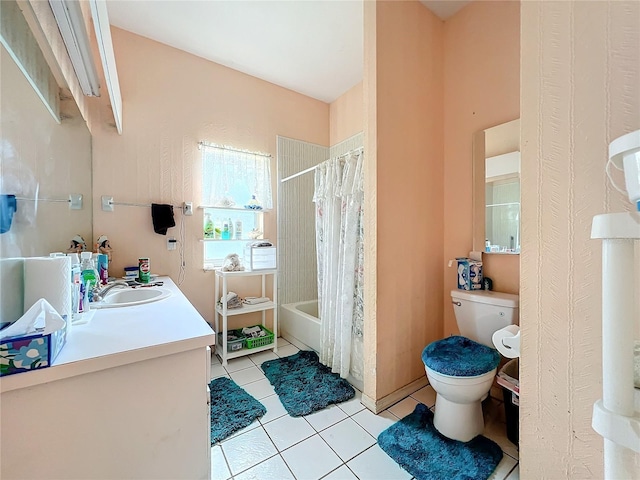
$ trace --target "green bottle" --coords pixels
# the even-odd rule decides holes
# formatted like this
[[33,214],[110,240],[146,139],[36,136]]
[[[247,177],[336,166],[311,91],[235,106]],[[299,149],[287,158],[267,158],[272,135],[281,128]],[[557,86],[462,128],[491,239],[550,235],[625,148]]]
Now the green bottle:
[[205,216],[204,233],[204,238],[214,238],[214,226],[210,214],[207,213]]

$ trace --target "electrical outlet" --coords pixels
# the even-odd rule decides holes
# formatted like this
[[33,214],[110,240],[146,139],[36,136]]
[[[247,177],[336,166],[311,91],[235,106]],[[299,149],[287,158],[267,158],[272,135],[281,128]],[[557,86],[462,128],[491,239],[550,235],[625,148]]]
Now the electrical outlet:
[[187,216],[192,216],[193,214],[193,203],[191,202],[185,202],[183,203],[183,207],[184,215]]
[[167,240],[167,249],[171,251],[176,249],[177,240],[173,237],[169,237]]

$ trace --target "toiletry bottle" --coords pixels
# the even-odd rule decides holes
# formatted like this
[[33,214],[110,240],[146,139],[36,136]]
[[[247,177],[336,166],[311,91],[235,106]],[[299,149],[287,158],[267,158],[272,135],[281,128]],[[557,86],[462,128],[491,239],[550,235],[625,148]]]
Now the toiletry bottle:
[[229,239],[233,239],[234,237],[234,226],[233,222],[231,218],[228,219],[229,229]]
[[485,242],[485,252],[490,252],[491,250],[491,245],[489,239],[486,239]]
[[239,219],[237,219],[235,223],[235,231],[234,231],[236,240],[237,239],[241,239],[242,237],[242,221]]
[[204,234],[204,238],[214,238],[214,227],[213,222],[209,213],[207,213],[206,215],[205,213]]
[[230,233],[229,224],[225,219],[223,222],[222,233],[222,235],[221,236],[223,240],[227,240],[230,239]]
[[222,237],[222,224],[219,218],[216,218],[214,225],[214,238],[217,239],[221,239]]
[[81,269],[79,257],[77,253],[70,254],[72,266],[71,267],[72,298],[72,319],[82,312],[82,300],[80,296],[82,283],[81,278]]
[[93,301],[93,290],[97,284],[98,280],[98,276],[91,258],[92,258],[92,252],[81,252],[81,259],[82,281],[84,287],[84,297],[83,301],[85,312],[88,308],[88,304]]
[[97,271],[98,269],[99,280],[101,285],[107,285],[108,281],[108,254],[98,254],[98,266]]

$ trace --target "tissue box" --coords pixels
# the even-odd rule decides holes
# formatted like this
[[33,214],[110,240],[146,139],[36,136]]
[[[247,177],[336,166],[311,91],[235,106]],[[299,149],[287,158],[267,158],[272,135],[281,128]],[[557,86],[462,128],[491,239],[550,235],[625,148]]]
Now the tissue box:
[[457,272],[458,280],[458,289],[469,290],[481,290],[483,282],[483,266],[481,261],[473,260],[469,258],[457,258],[458,266]]
[[243,262],[246,269],[251,270],[259,270],[276,269],[276,246],[255,247],[250,243],[245,246]]
[[66,339],[66,328],[63,327],[53,332],[45,335],[41,334],[33,334],[24,336],[5,339],[0,342],[0,377],[33,370],[49,367],[58,355],[65,343]]

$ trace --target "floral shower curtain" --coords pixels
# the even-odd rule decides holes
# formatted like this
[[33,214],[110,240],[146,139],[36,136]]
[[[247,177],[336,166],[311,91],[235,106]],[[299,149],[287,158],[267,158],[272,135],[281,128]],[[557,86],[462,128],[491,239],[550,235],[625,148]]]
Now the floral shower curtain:
[[363,293],[364,278],[363,219],[363,151],[356,151],[343,156],[328,160],[316,167],[314,200],[316,207],[316,240],[318,271],[318,296],[321,325],[321,342],[320,361],[344,378],[350,374],[359,381],[363,380],[363,318],[364,314]]

